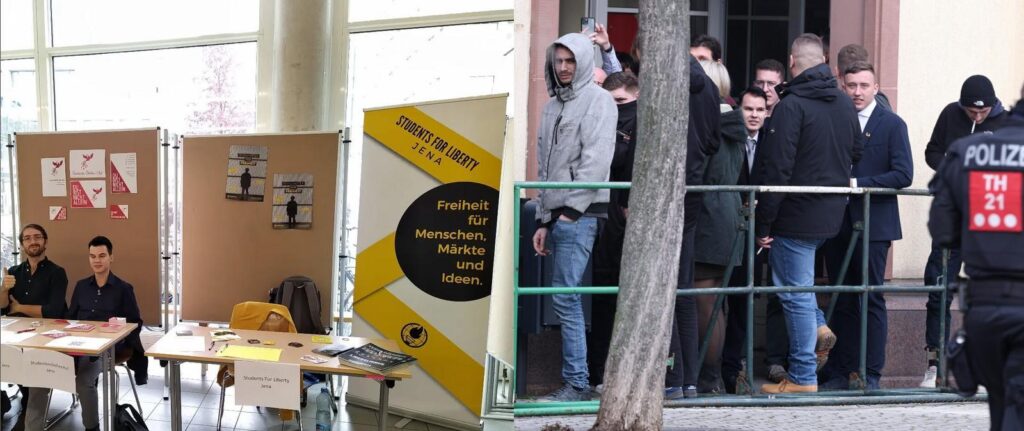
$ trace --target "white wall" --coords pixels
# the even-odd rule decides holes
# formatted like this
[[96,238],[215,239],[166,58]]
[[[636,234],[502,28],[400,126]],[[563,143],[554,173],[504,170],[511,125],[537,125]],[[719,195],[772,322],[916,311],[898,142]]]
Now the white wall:
[[[914,188],[925,188],[933,173],[924,160],[924,151],[939,112],[947,104],[958,99],[961,85],[966,78],[975,74],[984,74],[992,80],[997,95],[1007,108],[1019,99],[1021,86],[1024,81],[1024,27],[1020,24],[1024,15],[1024,0],[1008,0],[962,1],[956,0],[904,0],[900,5],[898,103],[898,113],[908,125],[914,160]],[[894,244],[893,278],[921,278],[930,248],[930,237],[926,226],[931,197],[905,197],[900,200],[904,239]]]

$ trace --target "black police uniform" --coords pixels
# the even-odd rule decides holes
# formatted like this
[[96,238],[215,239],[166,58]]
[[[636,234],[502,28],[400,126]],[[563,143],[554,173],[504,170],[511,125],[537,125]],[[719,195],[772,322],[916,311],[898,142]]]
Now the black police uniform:
[[965,270],[969,278],[966,293],[968,304],[965,320],[967,357],[977,383],[987,386],[992,430],[1024,430],[1024,236],[1022,206],[1024,197],[1024,123],[1013,122],[992,133],[975,134],[957,141],[949,149],[929,187],[934,195],[928,226],[934,240],[943,247],[961,247]]

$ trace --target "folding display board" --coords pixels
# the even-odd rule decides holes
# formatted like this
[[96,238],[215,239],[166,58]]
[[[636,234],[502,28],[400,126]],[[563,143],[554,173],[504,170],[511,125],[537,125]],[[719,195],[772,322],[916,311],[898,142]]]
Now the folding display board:
[[46,254],[49,259],[66,270],[69,281],[67,296],[69,300],[77,281],[92,275],[88,257],[88,242],[97,235],[109,237],[114,247],[112,272],[133,286],[144,323],[153,326],[160,325],[160,204],[159,187],[161,130],[157,128],[137,130],[44,133],[17,133],[15,140],[17,163],[19,220],[21,224],[35,223],[45,227],[49,237]]
[[[365,110],[360,190],[358,253],[354,297],[353,335],[400,340],[403,352],[417,357],[413,379],[400,383],[404,389],[392,393],[391,404],[396,412],[428,416],[434,421],[462,428],[478,426],[481,414],[489,305],[491,292],[498,199],[506,121],[506,94],[370,109]],[[347,398],[352,403],[375,404],[376,388],[371,381],[350,380]]]
[[[332,293],[336,287],[339,214],[336,210],[340,175],[341,145],[339,132],[208,136],[187,136],[183,137],[182,294],[182,319],[191,321],[228,322],[234,304],[247,301],[268,301],[268,291],[290,276],[299,275],[311,277],[321,292],[321,322],[330,322]],[[297,209],[300,225],[290,229],[287,223],[272,222],[279,216],[287,218],[288,202],[293,195],[301,201]],[[246,192],[242,188],[244,170],[251,174],[244,182]],[[275,195],[275,176],[280,190]]]

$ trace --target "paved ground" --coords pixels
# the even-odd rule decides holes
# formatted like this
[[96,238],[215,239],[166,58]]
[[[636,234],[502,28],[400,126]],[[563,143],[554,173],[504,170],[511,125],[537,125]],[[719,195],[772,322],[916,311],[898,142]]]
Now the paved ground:
[[[669,430],[839,430],[843,431],[864,430],[882,430],[887,431],[910,430],[987,430],[989,426],[987,405],[983,403],[950,403],[940,404],[798,407],[752,408],[677,408],[664,410],[664,429]],[[539,430],[548,424],[559,423],[578,431],[587,430],[594,423],[595,415],[519,418],[515,420],[515,430]]]

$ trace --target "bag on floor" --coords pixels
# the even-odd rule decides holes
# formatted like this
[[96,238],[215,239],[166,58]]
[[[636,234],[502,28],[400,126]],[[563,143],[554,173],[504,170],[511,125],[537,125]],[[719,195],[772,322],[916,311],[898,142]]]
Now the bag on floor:
[[141,415],[132,404],[120,404],[117,405],[114,420],[114,431],[149,431]]

